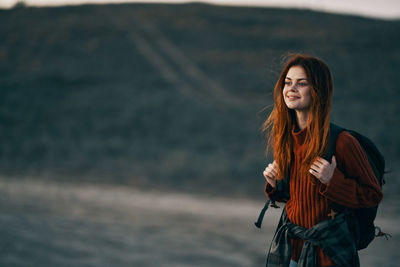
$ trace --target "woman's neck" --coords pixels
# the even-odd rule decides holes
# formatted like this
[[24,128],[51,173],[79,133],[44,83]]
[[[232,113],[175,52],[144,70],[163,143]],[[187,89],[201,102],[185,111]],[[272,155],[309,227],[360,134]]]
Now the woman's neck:
[[305,129],[307,127],[308,115],[309,112],[307,111],[300,111],[296,110],[296,119],[297,127],[301,130]]

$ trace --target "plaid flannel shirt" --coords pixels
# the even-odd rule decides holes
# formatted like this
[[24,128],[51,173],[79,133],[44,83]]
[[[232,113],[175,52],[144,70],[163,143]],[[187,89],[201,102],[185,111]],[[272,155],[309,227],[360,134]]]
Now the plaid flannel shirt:
[[321,222],[308,229],[294,224],[290,222],[287,216],[286,209],[284,209],[276,232],[271,245],[267,259],[266,266],[271,267],[288,267],[291,259],[291,238],[302,238],[305,242],[298,263],[298,267],[311,267],[318,266],[317,257],[317,247],[320,247],[333,262],[338,266],[360,267],[358,255],[353,237],[347,226],[346,215],[342,213],[336,216],[334,220],[329,219]]

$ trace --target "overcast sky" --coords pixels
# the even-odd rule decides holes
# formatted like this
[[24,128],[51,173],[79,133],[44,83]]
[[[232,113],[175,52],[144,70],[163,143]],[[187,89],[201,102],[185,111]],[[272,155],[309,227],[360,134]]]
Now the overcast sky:
[[[255,6],[286,7],[304,8],[329,12],[351,14],[356,14],[364,16],[384,18],[392,19],[395,18],[400,19],[400,0],[196,0],[196,2],[202,2],[225,5]],[[179,3],[192,2],[187,0],[144,0],[140,1],[136,0],[58,0],[25,0],[23,1],[29,5],[38,6],[56,6],[69,4],[96,3],[111,3],[134,2],[149,2]],[[19,0],[0,0],[0,7],[5,8],[10,8]]]

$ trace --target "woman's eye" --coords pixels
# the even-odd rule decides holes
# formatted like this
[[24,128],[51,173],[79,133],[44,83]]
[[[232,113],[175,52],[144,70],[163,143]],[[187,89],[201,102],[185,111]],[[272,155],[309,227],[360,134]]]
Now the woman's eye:
[[307,86],[309,84],[305,83],[298,83],[299,86]]
[[285,81],[285,85],[291,85],[291,82],[287,81]]

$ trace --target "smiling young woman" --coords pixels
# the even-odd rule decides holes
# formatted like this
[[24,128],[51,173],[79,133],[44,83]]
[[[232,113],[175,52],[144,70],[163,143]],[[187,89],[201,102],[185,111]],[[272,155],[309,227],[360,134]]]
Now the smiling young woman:
[[[366,155],[357,140],[344,130],[337,136],[335,153],[330,162],[321,157],[328,145],[330,126],[330,115],[333,92],[333,80],[329,68],[321,59],[311,56],[296,54],[291,57],[283,68],[274,90],[274,107],[262,130],[268,134],[268,143],[273,149],[274,161],[265,168],[263,174],[267,182],[265,191],[270,199],[287,202],[267,258],[267,266],[360,266],[354,239],[350,233],[343,213],[335,217],[334,205],[338,204],[350,208],[364,208],[377,206],[382,198],[382,193]],[[281,195],[281,191],[277,189],[277,182],[289,177],[289,197]]]

